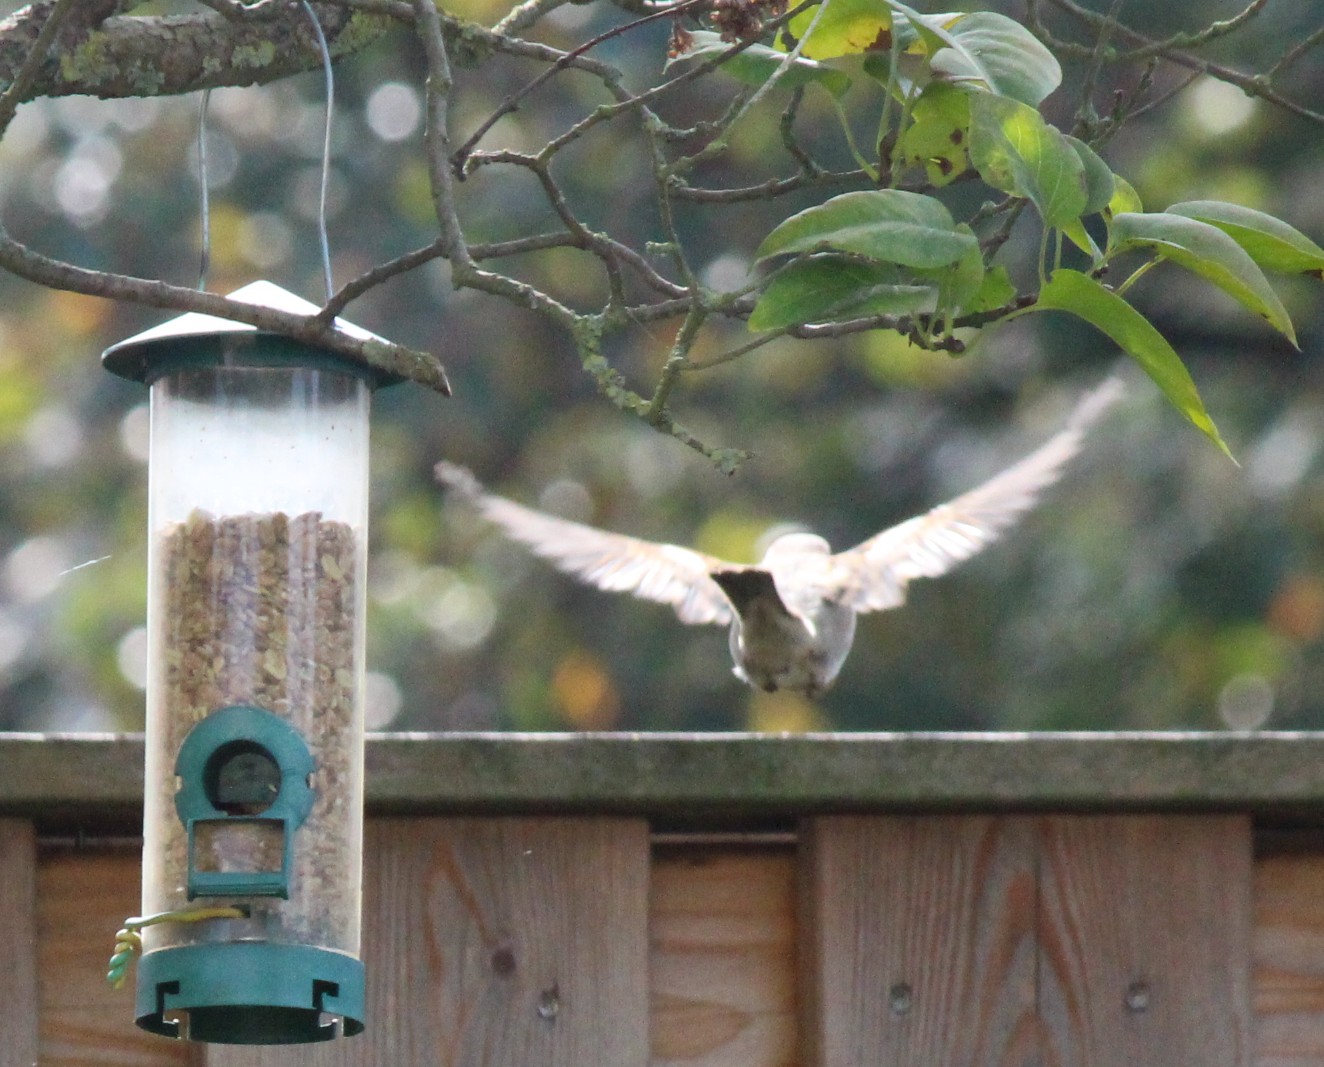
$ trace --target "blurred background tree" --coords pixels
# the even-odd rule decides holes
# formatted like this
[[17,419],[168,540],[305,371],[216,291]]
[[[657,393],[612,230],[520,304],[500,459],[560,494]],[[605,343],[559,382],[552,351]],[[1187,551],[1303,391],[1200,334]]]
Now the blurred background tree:
[[[345,316],[405,346],[439,355],[455,388],[452,400],[408,384],[376,397],[369,640],[370,724],[377,729],[1118,729],[1324,726],[1324,495],[1321,302],[1308,279],[1278,285],[1297,327],[1299,352],[1218,291],[1162,267],[1136,299],[1185,360],[1240,467],[1185,424],[1131,366],[1129,399],[1094,432],[1083,459],[1015,535],[947,578],[914,586],[906,609],[864,619],[842,679],[820,702],[749,692],[730,675],[723,631],[678,628],[668,609],[587,591],[509,545],[462,507],[443,507],[430,468],[442,456],[471,466],[496,492],[598,525],[746,560],[784,523],[807,522],[841,548],[977,483],[1053,433],[1077,395],[1113,369],[1119,352],[1104,336],[1063,315],[1036,315],[966,339],[969,355],[925,351],[882,329],[817,341],[782,336],[741,357],[677,379],[669,403],[709,457],[606,400],[562,320],[473,289],[455,289],[449,262],[436,256],[354,299]],[[170,312],[48,288],[4,274],[0,289],[0,729],[140,729],[145,585],[146,394],[100,370],[99,351]],[[1093,77],[1100,111],[1119,93],[1143,106],[1100,150],[1150,206],[1214,197],[1269,211],[1316,238],[1324,233],[1324,122],[1289,102],[1324,98],[1324,16],[1289,0],[1148,5],[1044,1],[954,5],[1042,19],[1066,73],[1044,113],[1069,129],[1099,30],[1088,14],[1113,12],[1128,30],[1159,40],[1246,16],[1195,51],[1215,75],[1165,59],[1103,65]],[[63,261],[192,287],[199,271],[198,93],[103,100],[48,86],[18,108],[0,145],[0,218],[17,241]],[[424,138],[428,59],[408,3],[317,3],[338,57],[328,207],[334,273],[340,283],[435,240],[438,226]],[[265,276],[316,301],[322,290],[317,224],[324,89],[308,24],[300,23],[297,48],[258,57],[302,69],[265,85],[215,88],[207,120],[213,293]],[[869,181],[857,172],[828,94],[804,93],[796,133],[838,175],[776,199],[681,201],[672,224],[702,285],[735,290],[756,276],[754,249],[782,217]],[[461,0],[445,12],[563,54],[605,33],[583,56],[622,72],[630,93],[662,80],[674,20],[640,20],[649,5]],[[574,218],[635,248],[666,241],[647,144],[634,121],[603,123],[559,153],[551,175]],[[447,25],[455,61],[449,113],[455,147],[548,67],[551,52],[487,50],[488,38]],[[557,230],[553,206],[528,166],[481,165],[456,186],[471,243],[492,244]],[[532,155],[609,99],[593,72],[561,69],[492,126],[480,150]],[[728,149],[695,172],[705,189],[741,188],[792,173],[780,126],[790,94],[779,90],[733,130]],[[505,258],[501,267],[571,307],[595,307],[610,296],[598,257],[556,245]],[[678,321],[642,317],[602,345],[623,386],[648,399],[672,352]],[[719,120],[740,84],[715,72],[660,99],[658,113],[674,124]],[[199,17],[202,4],[46,4],[2,7],[17,20],[71,8],[122,18]],[[687,355],[700,363],[747,344],[752,334],[735,318],[708,322]],[[1033,274],[1038,232],[1018,224],[1000,259]],[[1289,107],[1230,84],[1220,71],[1262,76],[1286,59],[1272,82]],[[265,7],[294,27],[299,6],[271,0],[229,20],[246,26]],[[951,187],[951,203],[977,207],[989,191],[973,182]],[[732,477],[716,470],[731,448],[753,452]],[[380,12],[382,21],[354,37],[346,19]]]

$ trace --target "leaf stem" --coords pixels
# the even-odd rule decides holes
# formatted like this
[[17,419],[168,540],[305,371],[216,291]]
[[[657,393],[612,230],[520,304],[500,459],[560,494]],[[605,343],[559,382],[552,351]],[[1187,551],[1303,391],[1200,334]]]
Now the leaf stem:
[[1161,262],[1160,258],[1156,257],[1144,263],[1114,289],[1114,293],[1118,296],[1122,296],[1141,278]]
[[833,96],[832,102],[853,159],[869,178],[870,182],[876,185],[879,181],[879,170],[870,164],[860,151],[851,129],[849,118],[840,100]]

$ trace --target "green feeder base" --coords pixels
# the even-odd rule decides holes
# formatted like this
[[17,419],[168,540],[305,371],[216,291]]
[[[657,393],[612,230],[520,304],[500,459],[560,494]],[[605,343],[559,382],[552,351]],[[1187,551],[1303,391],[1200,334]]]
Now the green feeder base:
[[338,952],[309,946],[244,941],[195,944],[157,950],[145,954],[138,963],[136,1007],[138,1026],[155,1033],[202,1042],[267,1045],[314,1042],[361,1033],[364,1028],[364,966],[358,959]]

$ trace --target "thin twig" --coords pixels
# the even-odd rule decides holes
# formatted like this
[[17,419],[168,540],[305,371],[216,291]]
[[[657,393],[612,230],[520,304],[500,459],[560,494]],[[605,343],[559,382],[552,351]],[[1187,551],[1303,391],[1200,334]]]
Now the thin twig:
[[466,162],[480,141],[502,117],[515,111],[519,103],[572,61],[598,45],[658,19],[671,16],[679,12],[707,4],[710,0],[683,0],[679,5],[645,15],[629,23],[616,27],[597,35],[566,53],[548,68],[522,87],[509,95],[474,131],[450,158],[456,174],[462,177],[466,172]]
[[1093,134],[1097,115],[1093,103],[1093,97],[1102,67],[1105,53],[1113,31],[1117,27],[1120,10],[1126,0],[1112,0],[1105,24],[1099,29],[1082,81],[1077,118],[1077,132],[1089,140]]
[[718,189],[693,186],[679,180],[674,180],[671,185],[672,194],[676,199],[708,204],[732,203],[772,199],[807,188],[829,188],[854,185],[867,181],[868,177],[864,170],[834,172],[819,170],[815,173],[802,173],[788,178],[773,178],[752,186]]
[[[1248,75],[1229,67],[1194,56],[1178,47],[1154,40],[1122,24],[1118,24],[1113,32],[1119,38],[1134,46],[1136,50],[1114,58],[1131,59],[1151,54],[1157,54],[1176,64],[1239,87],[1248,94],[1265,100],[1311,122],[1324,125],[1324,112],[1313,110],[1283,95],[1272,88],[1264,76]],[[1047,0],[1052,4],[1096,28],[1102,24],[1104,17],[1086,9],[1070,0]]]
[[354,300],[394,277],[414,269],[442,256],[444,252],[443,242],[438,239],[425,246],[375,266],[344,285],[332,295],[317,316],[320,321],[329,322],[337,316]]
[[671,350],[645,414],[646,421],[655,424],[663,418],[671,391],[688,363],[690,350],[707,317],[707,310],[697,301],[691,308],[675,337]]
[[1285,53],[1266,73],[1265,78],[1271,83],[1312,50],[1324,42],[1324,26],[1321,26]]
[[[622,93],[615,103],[601,105],[558,137],[549,142],[539,154],[548,159],[566,145],[575,141],[593,127],[628,111],[642,111],[656,100],[678,88],[705,76],[757,42],[751,38],[734,42],[730,48],[707,59],[691,65],[680,74],[645,91],[635,94]],[[803,0],[800,4],[765,25],[767,29],[774,30],[818,0]],[[727,126],[741,111],[736,110],[726,122]],[[659,130],[670,129],[663,124]]]
[[1166,55],[1173,49],[1196,49],[1235,31],[1260,12],[1268,0],[1251,0],[1247,7],[1232,17],[1212,22],[1202,30],[1194,33],[1179,32],[1163,40],[1153,41],[1127,53],[1126,58],[1130,60],[1146,58],[1150,55]]
[[801,85],[795,88],[787,105],[779,121],[779,132],[783,146],[787,152],[799,165],[801,175],[806,178],[817,177],[821,172],[821,168],[799,143],[795,136],[794,127],[798,112],[805,95],[805,86]]
[[440,240],[444,255],[452,264],[452,284],[477,288],[506,298],[531,309],[543,311],[570,328],[576,322],[571,310],[536,288],[503,275],[479,269],[472,260],[457,212],[454,193],[455,178],[449,164],[450,142],[448,123],[449,99],[453,84],[441,19],[433,0],[414,0],[416,30],[421,39],[428,64],[426,91],[426,153],[434,209],[441,231]]
[[[1130,105],[1122,102],[1111,117],[1109,125],[1108,138],[1123,123],[1134,119],[1162,106],[1181,93],[1203,75],[1198,71],[1190,71],[1177,82],[1143,103]],[[1142,94],[1138,92],[1135,98],[1138,100]]]
[[762,334],[748,342],[701,361],[690,361],[683,369],[689,373],[704,371],[729,363],[774,341],[786,336],[790,331],[790,327],[785,327]]
[[[669,173],[678,175],[725,150],[727,140],[736,124],[770,93],[773,88],[800,58],[806,42],[812,35],[831,5],[827,3],[819,3],[805,31],[781,60],[775,69],[728,122],[723,133],[698,152],[673,162],[669,168]],[[818,0],[805,0],[790,9],[771,24],[775,26],[786,25],[794,16],[818,2]]]
[[553,210],[566,228],[565,239],[557,243],[562,247],[576,247],[594,254],[602,261],[612,280],[613,299],[607,311],[625,303],[619,280],[619,262],[628,263],[650,287],[667,296],[677,296],[687,292],[686,288],[671,281],[660,274],[637,251],[605,234],[595,232],[583,224],[573,213],[563,191],[551,176],[550,169],[539,157],[508,150],[477,153],[470,160],[477,165],[503,164],[523,167],[531,171],[542,187]]
[[535,24],[547,14],[572,0],[526,0],[517,5],[493,26],[493,31],[500,34],[517,34]]

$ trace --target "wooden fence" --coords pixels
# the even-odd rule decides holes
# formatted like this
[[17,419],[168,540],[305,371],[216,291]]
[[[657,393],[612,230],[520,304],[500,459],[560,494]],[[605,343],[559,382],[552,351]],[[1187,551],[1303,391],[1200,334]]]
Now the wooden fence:
[[134,1028],[131,992],[110,990],[101,978],[115,928],[137,910],[142,746],[136,738],[0,736],[0,1066],[353,1064],[458,1067],[1320,1067],[1324,1060],[1324,750],[1324,735],[826,736],[422,736],[370,741],[364,939],[368,978],[368,1032],[323,1046],[256,1048],[193,1045],[144,1034]]

